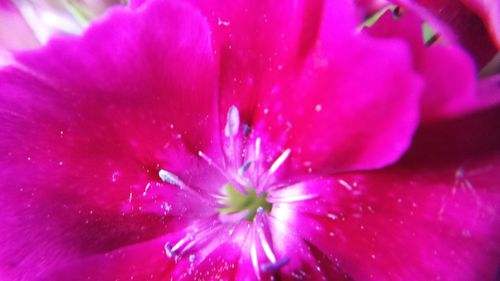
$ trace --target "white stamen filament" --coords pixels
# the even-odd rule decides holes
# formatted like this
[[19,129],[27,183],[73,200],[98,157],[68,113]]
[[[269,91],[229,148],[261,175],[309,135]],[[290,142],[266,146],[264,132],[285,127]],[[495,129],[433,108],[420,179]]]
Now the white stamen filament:
[[[207,198],[206,193],[201,190],[197,191],[184,183],[178,176],[164,169],[160,169],[158,173],[160,179],[164,182],[178,187],[182,190],[184,190],[196,196],[202,201],[209,205],[210,206],[215,206],[217,202],[213,202],[210,198]],[[144,197],[151,186],[149,183],[148,183],[144,192],[143,191],[143,195]]]
[[228,182],[233,183],[234,183],[235,180],[237,184],[233,185],[238,189],[241,189],[240,186],[245,186],[246,184],[245,180],[241,178],[238,176],[231,176],[221,167],[217,164],[209,157],[204,153],[202,151],[198,151],[198,155],[203,159],[211,166],[215,168],[219,173],[225,177]]
[[171,251],[173,253],[177,252],[177,250],[181,248],[186,242],[193,240],[193,236],[189,234],[187,235],[176,243],[172,248]]
[[316,194],[303,194],[305,195],[287,196],[281,196],[277,197],[269,196],[268,198],[271,203],[290,203],[308,200],[318,197],[318,195]]
[[271,263],[275,263],[276,262],[276,258],[272,250],[264,231],[265,231],[264,228],[268,228],[269,227],[267,222],[265,219],[264,214],[264,210],[261,206],[257,210],[256,224],[258,236],[259,236],[259,240],[265,253],[267,257]]
[[261,139],[259,136],[257,139],[256,137],[255,146],[255,155],[256,159],[259,159],[260,155],[261,145]]
[[258,279],[260,280],[260,272],[258,260],[257,253],[256,245],[255,240],[255,232],[252,240],[251,251],[251,256],[252,264],[254,268],[255,273]]
[[291,152],[291,149],[286,149],[274,162],[271,166],[269,170],[269,174],[271,175],[275,173],[282,165],[289,156]]

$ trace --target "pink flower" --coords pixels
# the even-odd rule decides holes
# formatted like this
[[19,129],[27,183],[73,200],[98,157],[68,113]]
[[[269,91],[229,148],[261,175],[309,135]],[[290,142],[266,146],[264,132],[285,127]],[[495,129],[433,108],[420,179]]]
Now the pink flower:
[[[1,168],[0,195],[1,212],[0,273],[1,280],[261,280],[280,278],[290,280],[495,280],[500,260],[498,175],[500,171],[498,108],[458,120],[442,121],[443,117],[457,116],[483,105],[473,88],[450,95],[454,83],[474,83],[474,67],[466,53],[459,48],[432,46],[427,50],[419,49],[406,38],[354,32],[357,26],[352,7],[341,1],[265,2],[217,3],[152,0],[133,9],[115,9],[79,37],[55,39],[39,50],[15,54],[16,64],[0,71],[0,162]],[[462,74],[459,82],[443,74],[448,68],[433,69],[426,59],[435,51],[456,64],[452,70]],[[416,131],[421,119],[426,125]]]

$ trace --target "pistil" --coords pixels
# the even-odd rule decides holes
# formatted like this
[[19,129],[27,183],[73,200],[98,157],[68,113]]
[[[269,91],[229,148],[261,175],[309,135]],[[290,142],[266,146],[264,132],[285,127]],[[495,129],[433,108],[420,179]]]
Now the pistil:
[[258,209],[261,208],[269,213],[272,208],[272,204],[267,201],[267,193],[257,194],[256,190],[252,188],[247,188],[246,193],[242,193],[231,184],[226,184],[223,188],[223,193],[225,193],[227,197],[221,202],[225,207],[219,209],[220,214],[234,214],[240,212],[246,212],[246,219],[249,221],[253,221],[256,215]]

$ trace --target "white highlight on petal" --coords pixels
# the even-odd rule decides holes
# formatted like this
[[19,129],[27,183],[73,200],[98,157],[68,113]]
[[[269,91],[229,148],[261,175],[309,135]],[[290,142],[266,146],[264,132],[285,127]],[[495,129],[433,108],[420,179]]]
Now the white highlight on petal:
[[151,186],[151,184],[152,183],[148,182],[143,193],[143,196],[146,196],[148,191]]
[[332,220],[334,220],[338,219],[338,216],[332,213],[327,213],[327,217]]
[[225,21],[220,18],[218,18],[218,25],[221,26],[226,26],[226,27],[230,25],[230,21]]
[[352,191],[352,189],[353,189],[351,185],[345,181],[341,179],[338,180],[339,184],[340,184],[347,189],[347,190]]

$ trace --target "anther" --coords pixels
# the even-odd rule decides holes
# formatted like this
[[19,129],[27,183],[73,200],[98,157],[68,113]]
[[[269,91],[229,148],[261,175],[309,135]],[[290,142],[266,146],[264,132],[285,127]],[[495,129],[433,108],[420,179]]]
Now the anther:
[[290,259],[289,257],[285,257],[280,259],[275,262],[265,264],[261,265],[261,270],[264,272],[272,272],[277,271],[284,266],[290,261]]
[[250,161],[245,162],[238,170],[238,174],[241,176],[243,176],[243,175],[248,169],[251,166],[252,162],[252,161],[248,160]]
[[166,183],[178,186],[179,187],[183,190],[186,186],[179,178],[178,176],[166,170],[162,169],[161,169],[158,174],[161,180]]
[[226,125],[224,131],[226,137],[231,137],[235,136],[238,132],[240,120],[239,112],[236,106],[232,105],[229,109],[227,113],[227,118]]
[[174,255],[175,254],[170,243],[168,242],[167,242],[164,247],[166,255],[168,256],[166,257],[172,258]]

